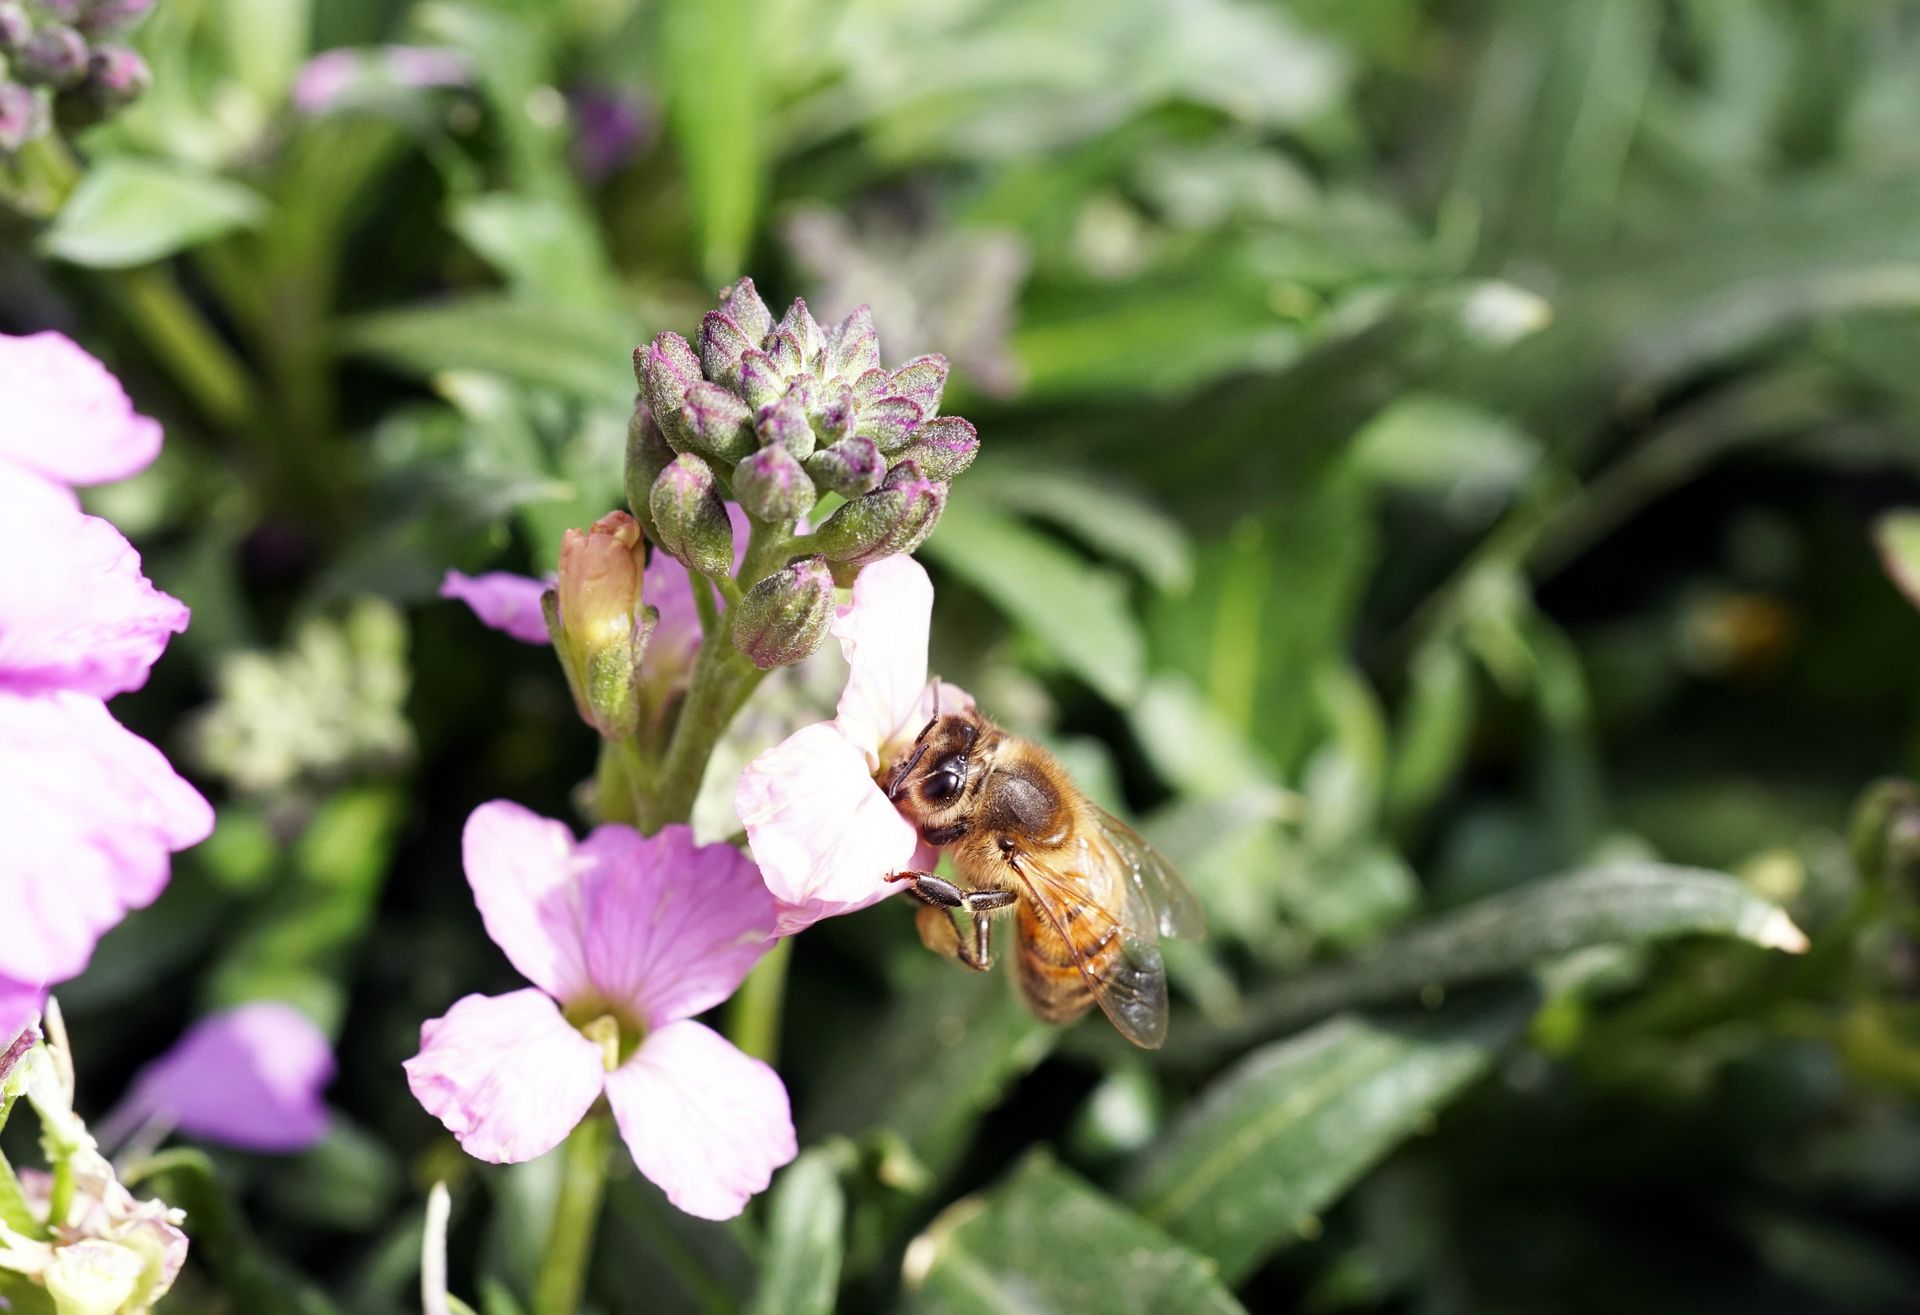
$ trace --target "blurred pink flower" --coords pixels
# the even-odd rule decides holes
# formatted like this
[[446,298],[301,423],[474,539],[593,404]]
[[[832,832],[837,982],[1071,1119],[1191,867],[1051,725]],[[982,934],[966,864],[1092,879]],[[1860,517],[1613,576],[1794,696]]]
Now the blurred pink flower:
[[212,1014],[194,1023],[168,1051],[140,1072],[120,1108],[105,1122],[128,1133],[154,1120],[194,1138],[262,1152],[291,1152],[304,1149],[324,1137],[330,1120],[320,1094],[335,1074],[335,1061],[326,1036],[303,1013],[284,1003],[260,1000]]
[[908,746],[938,705],[949,710],[973,706],[971,698],[956,687],[928,682],[927,651],[933,593],[926,571],[909,557],[896,555],[863,568],[831,627],[851,668],[833,720],[804,727],[748,764],[736,787],[735,805],[768,888],[780,904],[778,932],[785,936],[820,919],[866,907],[897,891],[885,876],[908,868],[931,869],[935,855],[876,784],[876,774]]
[[305,114],[320,114],[340,107],[360,95],[397,89],[420,89],[469,85],[474,78],[471,63],[463,53],[452,49],[398,45],[363,48],[334,48],[313,56],[296,77],[292,94],[294,105]]
[[549,637],[540,598],[552,582],[506,572],[490,572],[475,577],[449,569],[441,585],[440,596],[465,602],[483,624],[525,643],[547,644]]
[[680,1209],[703,1218],[730,1219],[797,1152],[787,1095],[777,1074],[692,1018],[728,998],[771,944],[774,908],[750,861],[727,845],[695,846],[689,827],[675,825],[648,839],[627,826],[603,825],[577,843],[568,827],[504,800],[476,808],[465,829],[463,862],[488,934],[536,989],[461,998],[445,1015],[422,1025],[422,1051],[405,1064],[411,1090],[473,1156],[495,1162],[527,1161],[557,1146],[603,1093],[638,1168]]
[[213,827],[212,809],[153,746],[118,725],[103,700],[140,687],[170,638],[187,626],[187,608],[146,581],[136,552],[110,523],[81,513],[66,481],[87,482],[132,474],[152,460],[160,438],[157,424],[134,414],[123,392],[99,363],[57,333],[0,339],[0,562],[20,564],[0,574],[0,834],[7,838],[0,878],[0,983],[38,992],[83,970],[99,937],[130,910],[151,903],[168,881],[172,853],[203,840]]
[[95,484],[124,478],[145,468],[157,456],[163,435],[157,421],[138,415],[118,381],[99,361],[57,331],[20,337],[0,335],[0,394],[6,417],[0,424],[0,458],[39,475],[59,487]]

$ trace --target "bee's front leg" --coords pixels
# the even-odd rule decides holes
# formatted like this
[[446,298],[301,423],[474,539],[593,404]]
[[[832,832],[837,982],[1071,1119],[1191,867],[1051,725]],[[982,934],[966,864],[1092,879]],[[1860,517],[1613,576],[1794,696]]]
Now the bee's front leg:
[[[983,971],[991,966],[991,913],[1011,906],[1017,898],[1014,892],[999,890],[967,891],[931,873],[907,872],[890,875],[888,881],[910,881],[908,892],[925,905],[916,915],[916,927],[923,943],[934,952],[958,959],[971,968]],[[972,915],[973,934],[970,942],[962,939],[951,912],[963,909]]]

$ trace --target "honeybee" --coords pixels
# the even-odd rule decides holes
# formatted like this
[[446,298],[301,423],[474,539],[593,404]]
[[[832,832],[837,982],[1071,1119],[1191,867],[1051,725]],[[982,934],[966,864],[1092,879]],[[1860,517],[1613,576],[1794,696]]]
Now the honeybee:
[[[912,882],[908,891],[922,902],[915,921],[924,945],[980,971],[991,967],[993,918],[1009,911],[1014,915],[1017,981],[1030,1011],[1045,1022],[1061,1024],[1076,1020],[1096,1002],[1126,1039],[1148,1050],[1163,1044],[1167,1026],[1166,974],[1157,940],[1163,936],[1197,940],[1205,935],[1200,904],[1177,872],[1150,844],[1086,797],[1051,753],[970,711],[935,714],[886,782],[886,795],[928,843],[949,853],[965,886],[919,870],[894,873],[887,880]],[[956,926],[955,913],[971,918],[969,937]]]

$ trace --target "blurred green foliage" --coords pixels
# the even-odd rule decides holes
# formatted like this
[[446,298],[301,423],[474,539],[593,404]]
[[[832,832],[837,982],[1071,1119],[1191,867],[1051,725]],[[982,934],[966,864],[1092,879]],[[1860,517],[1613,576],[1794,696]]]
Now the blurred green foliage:
[[[147,1174],[192,1215],[196,1260],[172,1308],[257,1313],[412,1310],[425,1185],[451,1180],[454,1286],[487,1315],[520,1311],[557,1182],[551,1162],[481,1174],[404,1091],[418,1021],[511,977],[481,931],[459,870],[458,828],[474,804],[503,795],[560,816],[592,756],[555,667],[432,597],[445,568],[550,570],[562,531],[617,505],[632,344],[693,325],[719,282],[742,272],[833,315],[870,300],[890,354],[944,351],[985,447],[924,553],[939,586],[934,662],[1002,720],[1059,748],[1095,795],[1135,815],[1193,879],[1214,935],[1168,953],[1178,999],[1168,1052],[1137,1055],[1096,1023],[1062,1034],[1029,1021],[1000,978],[968,979],[923,953],[898,908],[822,925],[796,945],[780,1052],[807,1151],[736,1226],[685,1219],[637,1177],[614,1182],[590,1292],[602,1311],[1896,1310],[1920,1290],[1920,888],[1890,837],[1914,807],[1896,787],[1848,818],[1872,779],[1916,772],[1919,617],[1884,575],[1869,525],[1920,492],[1920,10],[1900,0],[1111,1],[909,0],[165,0],[138,36],[156,81],[139,107],[76,143],[85,175],[61,214],[0,243],[0,322],[67,329],[109,360],[169,439],[152,472],[96,496],[195,620],[147,691],[114,706],[224,793],[219,830],[65,993],[89,1092],[102,1102],[198,1008],[262,993],[293,998],[328,1022],[340,1045],[334,1136],[294,1162],[173,1151]],[[328,108],[293,103],[299,70],[320,49],[399,42],[458,52],[468,86],[364,78]],[[802,679],[772,682],[721,756],[734,769],[819,693]],[[1913,527],[1893,519],[1878,541],[1911,588]],[[1781,944],[1776,904],[1813,937],[1798,960],[1741,941]]]

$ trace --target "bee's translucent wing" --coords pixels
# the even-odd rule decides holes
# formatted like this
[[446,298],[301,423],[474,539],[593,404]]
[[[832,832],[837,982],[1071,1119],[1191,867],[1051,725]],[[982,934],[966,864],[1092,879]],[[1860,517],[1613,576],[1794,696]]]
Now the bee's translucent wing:
[[1141,923],[1133,916],[1138,910],[1114,911],[1095,899],[1094,892],[1109,884],[1131,905],[1138,899],[1132,887],[1116,872],[1112,883],[1090,880],[1080,873],[1060,871],[1024,852],[1011,861],[1041,917],[1054,931],[1103,1012],[1127,1040],[1146,1049],[1159,1049],[1166,1036],[1168,1005],[1165,969],[1152,922]]
[[1183,877],[1157,849],[1121,820],[1096,806],[1094,810],[1104,837],[1116,853],[1121,867],[1127,872],[1131,888],[1151,916],[1151,925],[1162,936],[1191,941],[1203,940],[1206,935],[1203,908]]

